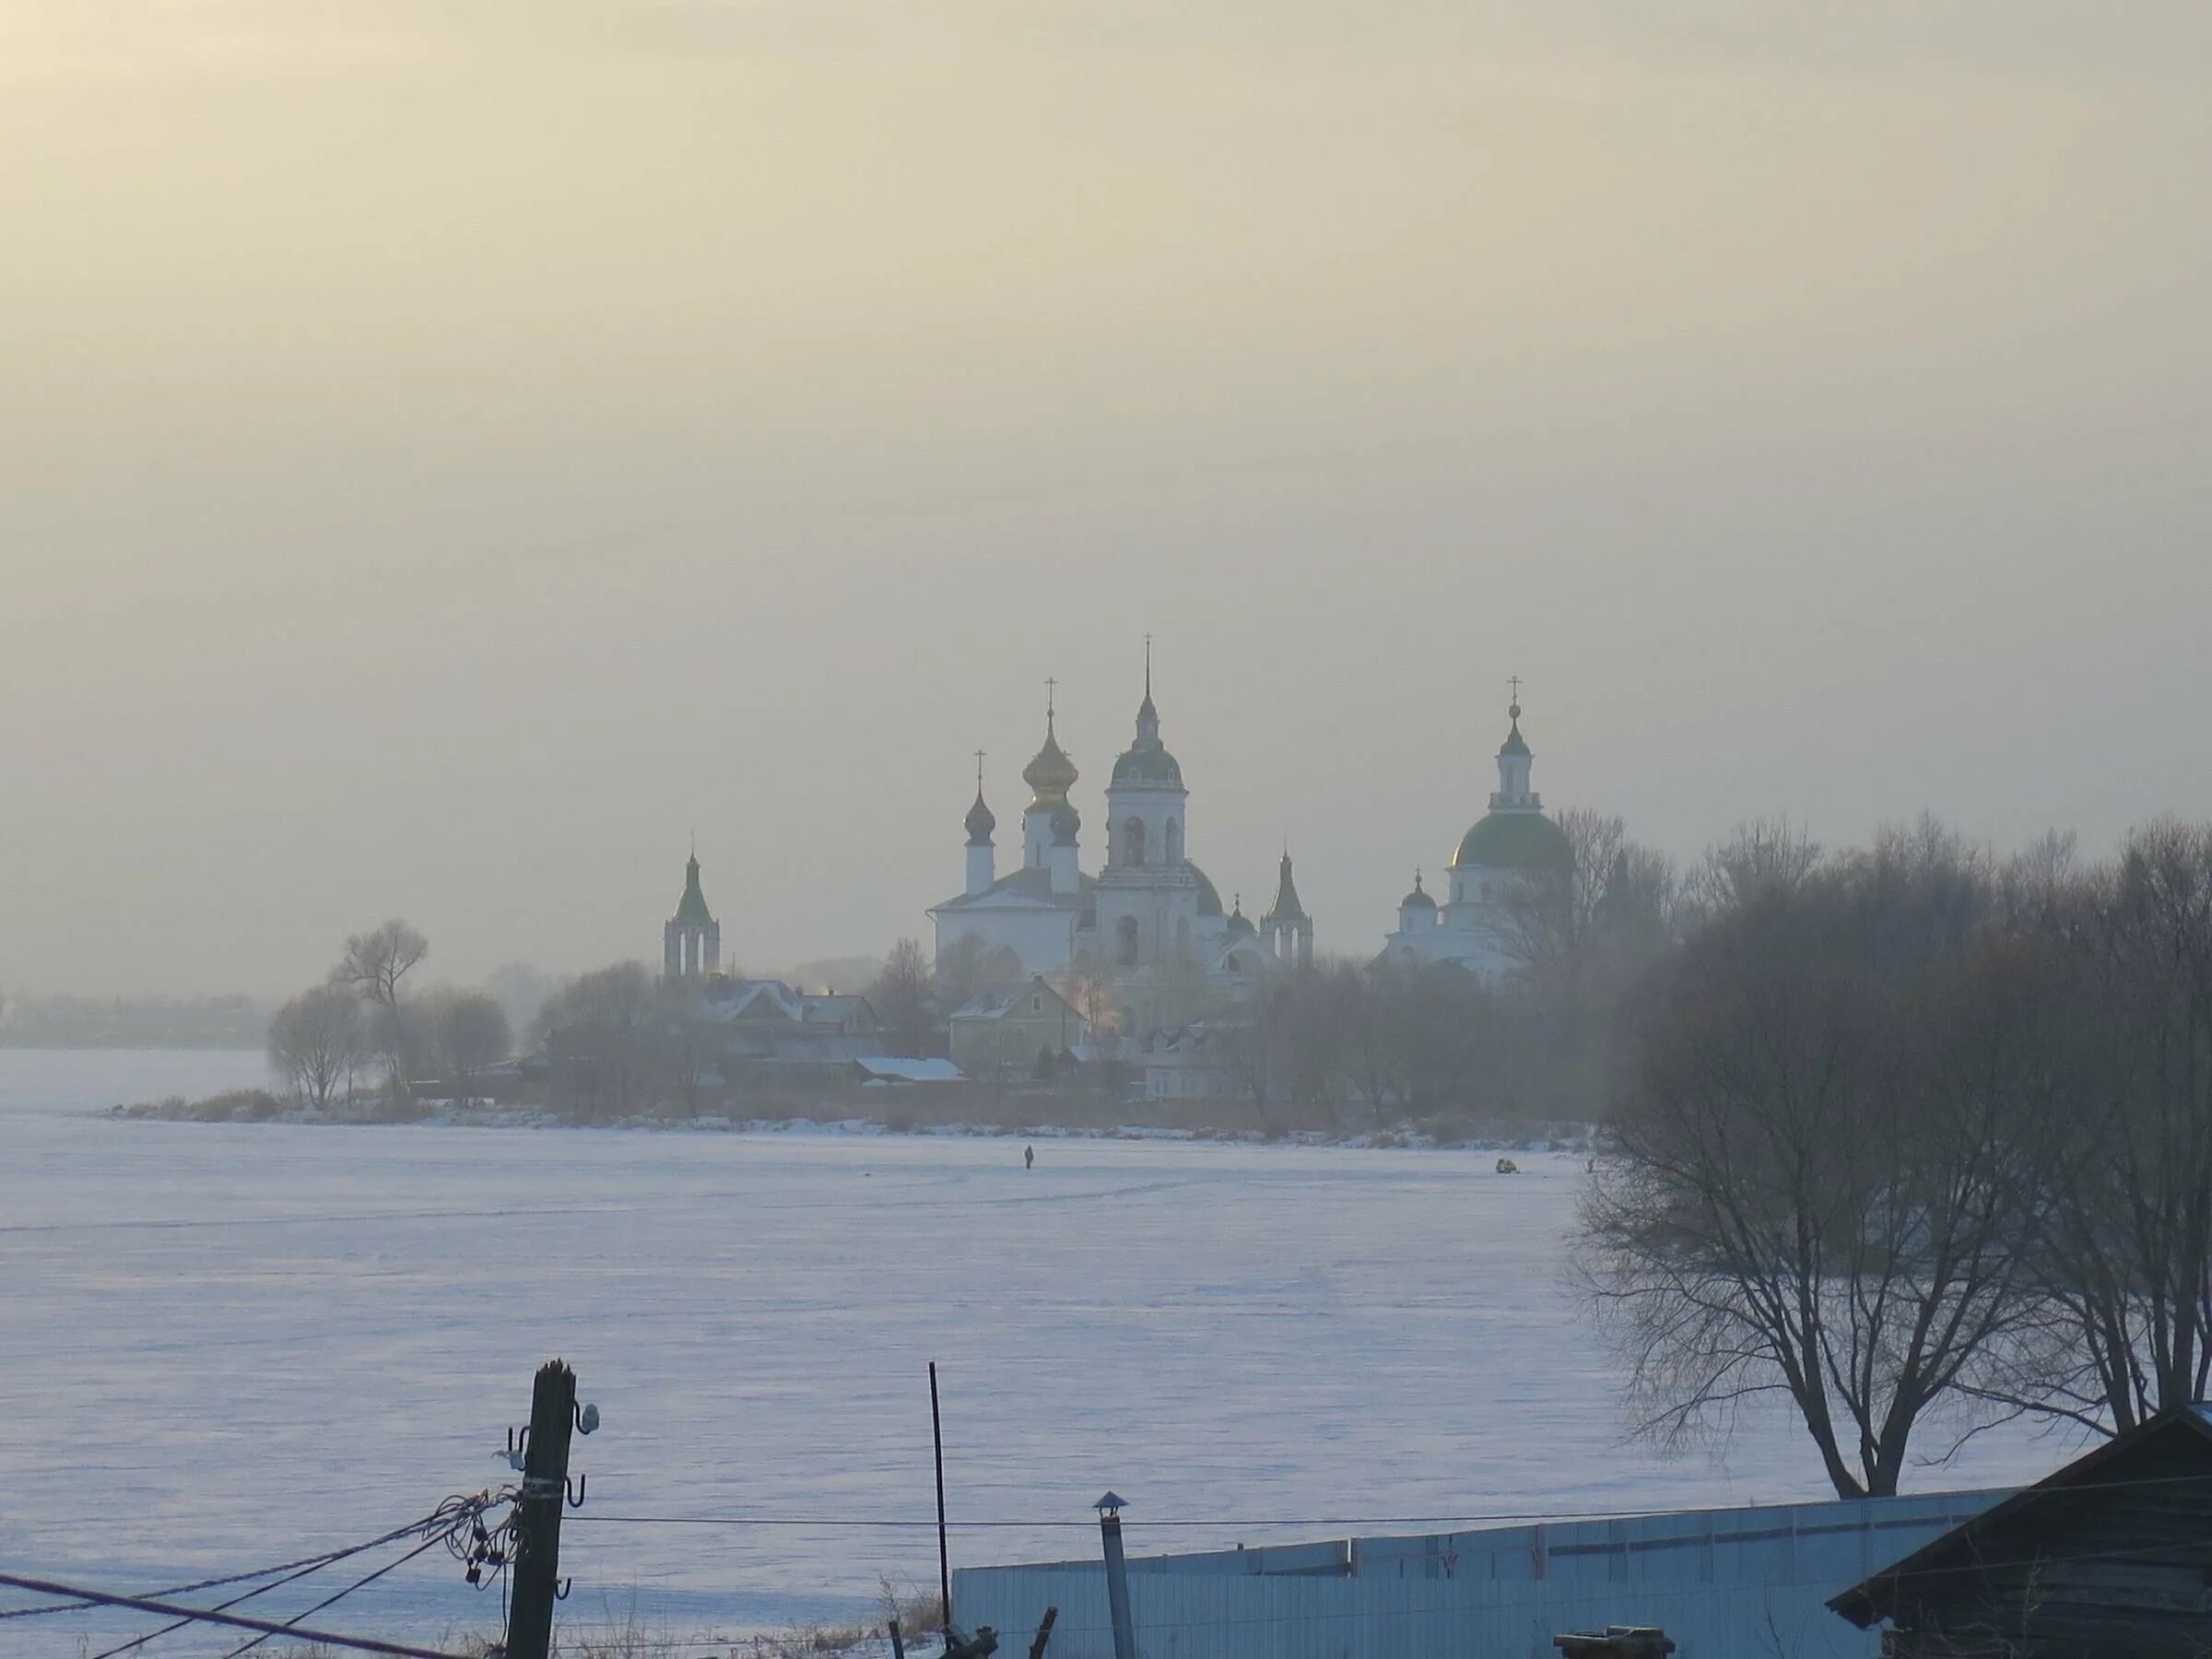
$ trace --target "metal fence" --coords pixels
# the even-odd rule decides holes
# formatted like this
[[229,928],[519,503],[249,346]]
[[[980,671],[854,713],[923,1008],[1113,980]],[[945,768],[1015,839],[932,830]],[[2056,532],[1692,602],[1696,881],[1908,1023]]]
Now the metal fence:
[[[2006,1496],[1983,1491],[1827,1503],[1689,1512],[1409,1536],[1371,1537],[1130,1559],[1130,1591],[1139,1659],[1555,1659],[1554,1634],[1616,1624],[1662,1626],[1686,1659],[1871,1659],[1880,1643],[1826,1609],[1826,1600]],[[1050,1659],[1113,1659],[1103,1566],[1095,1561],[970,1569],[954,1574],[954,1599],[962,1626],[993,1625],[1008,1647],[1025,1645],[1047,1606],[1059,1607]]]

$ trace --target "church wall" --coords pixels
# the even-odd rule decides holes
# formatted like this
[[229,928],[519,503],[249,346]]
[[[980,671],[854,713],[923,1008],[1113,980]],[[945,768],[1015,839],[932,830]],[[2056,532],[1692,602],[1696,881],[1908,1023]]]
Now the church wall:
[[1137,966],[1149,966],[1186,957],[1195,964],[1201,946],[1197,912],[1198,891],[1195,879],[1185,870],[1160,870],[1156,880],[1145,880],[1141,872],[1114,873],[1101,882],[1096,891],[1099,947],[1112,966],[1126,967],[1121,945],[1124,919],[1136,923]]
[[974,936],[989,947],[1006,947],[1021,960],[1021,977],[1038,973],[1053,974],[1065,971],[1073,955],[1076,912],[1036,909],[947,914],[936,919],[936,958],[941,961],[946,951],[960,937]]

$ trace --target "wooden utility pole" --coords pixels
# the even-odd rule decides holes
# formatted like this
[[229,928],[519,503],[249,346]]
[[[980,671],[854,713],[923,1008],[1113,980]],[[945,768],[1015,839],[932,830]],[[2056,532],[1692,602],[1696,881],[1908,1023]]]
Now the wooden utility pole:
[[928,1366],[931,1394],[935,1459],[942,1620],[949,1647],[953,1613],[949,1583],[948,1549],[947,1531],[942,1428],[936,1365],[933,1359]]
[[559,1592],[559,1533],[564,1503],[571,1437],[576,1418],[574,1372],[563,1362],[555,1359],[536,1371],[520,1499],[517,1502],[512,1604],[506,1651],[507,1659],[548,1659],[554,1604]]

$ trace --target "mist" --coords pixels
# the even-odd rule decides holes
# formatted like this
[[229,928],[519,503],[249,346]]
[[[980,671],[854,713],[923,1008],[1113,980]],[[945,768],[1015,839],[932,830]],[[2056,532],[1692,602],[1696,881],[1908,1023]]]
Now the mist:
[[1100,15],[1006,6],[545,5],[29,3],[0,20],[0,984],[100,991],[280,990],[320,975],[346,935],[400,913],[429,933],[438,975],[465,981],[518,959],[559,971],[654,952],[694,834],[730,957],[758,965],[877,954],[958,888],[975,749],[1003,823],[1041,734],[1048,677],[1088,817],[1137,705],[1147,632],[1164,733],[1192,788],[1192,853],[1223,890],[1262,901],[1286,840],[1325,949],[1371,951],[1416,865],[1439,865],[1486,802],[1513,674],[1545,801],[1621,814],[1641,841],[1687,856],[1751,815],[1783,814],[1840,842],[1929,808],[2000,846],[2059,825],[2098,852],[2157,812],[2212,817],[2206,736],[2211,226],[2203,211],[2212,29],[2199,6],[2146,3],[2119,17],[1969,0],[1863,19],[1708,2],[1686,6],[1400,7],[1354,27],[1336,7],[1132,6]]

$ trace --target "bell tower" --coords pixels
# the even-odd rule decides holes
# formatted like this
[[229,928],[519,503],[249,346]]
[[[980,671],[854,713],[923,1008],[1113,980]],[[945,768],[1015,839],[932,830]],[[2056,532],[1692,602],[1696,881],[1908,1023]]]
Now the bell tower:
[[720,930],[705,901],[700,883],[700,865],[694,847],[687,865],[686,886],[674,916],[664,925],[665,973],[668,979],[697,980],[720,971]]

